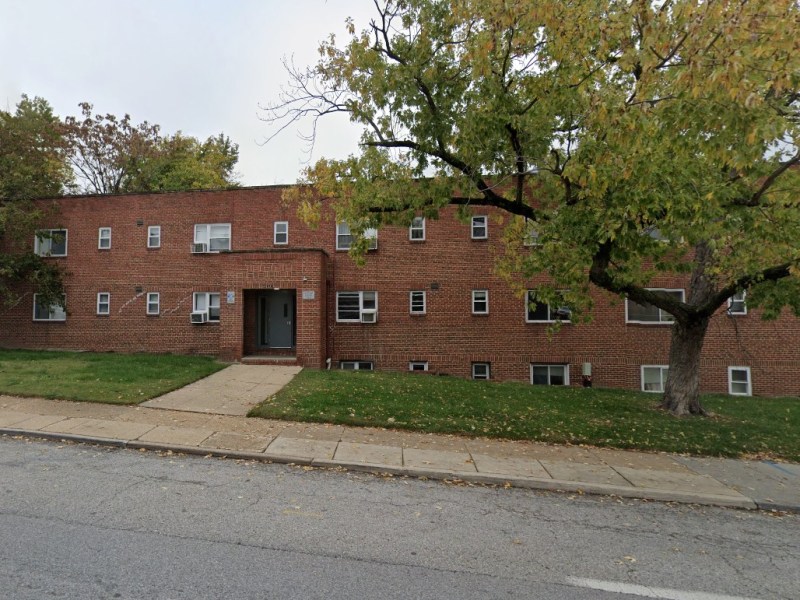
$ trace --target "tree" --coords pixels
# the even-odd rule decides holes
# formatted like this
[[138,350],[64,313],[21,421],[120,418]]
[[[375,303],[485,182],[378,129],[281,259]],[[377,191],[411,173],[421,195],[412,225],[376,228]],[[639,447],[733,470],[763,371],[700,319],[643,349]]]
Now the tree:
[[15,286],[21,282],[32,283],[45,301],[57,301],[63,292],[59,268],[31,252],[30,244],[43,213],[31,203],[31,198],[59,195],[71,187],[73,177],[66,158],[66,146],[60,120],[53,114],[52,109],[44,99],[37,97],[32,99],[24,95],[13,113],[0,110],[0,243],[5,249],[0,255],[0,295],[7,304],[16,300]]
[[83,118],[67,117],[65,122],[70,148],[70,161],[86,193],[111,194],[130,192],[173,191],[191,189],[211,189],[235,186],[235,165],[238,160],[238,146],[223,134],[211,137],[201,143],[196,138],[184,136],[179,132],[172,136],[162,137],[159,126],[145,121],[137,125],[132,123],[130,115],[126,114],[121,118],[111,114],[92,114],[93,106],[85,102],[80,105]]
[[[349,21],[349,41],[340,48],[333,37],[321,44],[319,63],[304,70],[289,67],[290,84],[265,115],[278,131],[310,117],[313,134],[318,119],[341,112],[363,127],[360,153],[342,161],[321,160],[304,171],[299,187],[287,194],[299,202],[301,213],[313,221],[324,197],[333,197],[337,218],[347,220],[356,234],[385,223],[409,223],[414,214],[434,215],[446,205],[490,205],[514,216],[505,232],[506,254],[498,267],[522,289],[527,278],[537,277],[539,300],[568,302],[585,320],[591,312],[591,286],[667,312],[674,320],[664,407],[676,415],[705,413],[699,401],[699,360],[709,319],[735,293],[747,290],[747,303],[763,307],[765,316],[774,318],[785,304],[800,313],[799,249],[800,229],[800,14],[796,0],[633,0],[578,0],[564,4],[538,0],[376,0],[377,18],[360,34]],[[654,277],[689,277],[686,298],[647,289]],[[537,245],[524,246],[524,237],[535,233]]]
[[159,142],[155,153],[141,161],[136,172],[125,185],[126,191],[174,191],[190,189],[218,189],[234,187],[236,175],[234,170],[238,159],[238,146],[222,133],[208,138],[205,142],[199,142],[196,138],[184,136],[179,132],[172,136],[164,138]]

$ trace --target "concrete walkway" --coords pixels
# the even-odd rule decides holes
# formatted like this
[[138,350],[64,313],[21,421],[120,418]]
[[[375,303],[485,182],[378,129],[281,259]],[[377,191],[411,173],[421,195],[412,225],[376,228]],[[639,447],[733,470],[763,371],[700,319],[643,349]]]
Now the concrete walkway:
[[[121,447],[149,449],[326,467],[531,488],[735,507],[800,511],[800,464],[703,458],[572,446],[562,446],[406,432],[382,429],[309,424],[245,418],[246,407],[272,393],[269,381],[249,370],[269,367],[236,365],[196,384],[135,407],[0,396],[0,433],[107,444]],[[237,387],[247,388],[243,402],[236,401]],[[291,367],[270,367],[286,378],[294,375],[280,371]]]
[[246,416],[250,409],[268,397],[276,393],[303,369],[298,366],[249,365],[235,364],[182,388],[142,403],[143,407],[167,409],[213,414]]

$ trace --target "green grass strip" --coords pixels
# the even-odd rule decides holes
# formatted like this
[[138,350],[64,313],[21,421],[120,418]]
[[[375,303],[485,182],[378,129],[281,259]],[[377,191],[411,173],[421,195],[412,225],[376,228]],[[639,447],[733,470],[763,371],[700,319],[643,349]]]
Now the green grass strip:
[[708,418],[676,418],[656,408],[660,395],[610,389],[539,386],[515,382],[482,382],[430,375],[375,372],[320,371],[306,369],[281,391],[252,410],[250,416],[301,421],[396,428],[424,432],[461,434],[553,443],[583,444],[607,447],[731,457],[769,457],[800,461],[800,400],[796,398],[769,398],[705,395],[702,402],[714,415]]
[[11,350],[0,350],[0,393],[12,395],[97,402],[113,404],[136,404],[180,387],[216,372],[226,366],[208,357],[150,354],[129,354]]

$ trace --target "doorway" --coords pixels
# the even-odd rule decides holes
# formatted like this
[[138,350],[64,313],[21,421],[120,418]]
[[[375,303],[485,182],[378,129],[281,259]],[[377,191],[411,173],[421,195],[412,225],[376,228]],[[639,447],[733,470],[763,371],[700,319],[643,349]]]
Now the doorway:
[[258,298],[257,321],[257,346],[261,349],[291,349],[295,347],[296,294],[295,290],[273,290],[260,293]]

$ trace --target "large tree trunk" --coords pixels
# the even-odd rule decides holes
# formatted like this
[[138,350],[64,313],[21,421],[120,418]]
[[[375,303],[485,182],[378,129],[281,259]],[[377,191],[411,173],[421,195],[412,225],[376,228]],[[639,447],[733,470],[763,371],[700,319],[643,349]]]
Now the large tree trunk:
[[706,413],[699,400],[700,357],[709,320],[710,319],[693,320],[685,324],[676,321],[673,326],[669,362],[669,369],[663,401],[661,406],[676,416],[693,415],[705,415]]

